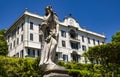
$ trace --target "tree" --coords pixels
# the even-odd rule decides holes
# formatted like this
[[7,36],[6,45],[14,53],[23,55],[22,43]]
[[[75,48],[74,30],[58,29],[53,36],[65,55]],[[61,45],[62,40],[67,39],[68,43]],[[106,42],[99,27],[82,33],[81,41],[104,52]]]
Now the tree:
[[116,33],[116,34],[112,36],[112,42],[120,42],[120,31],[119,31],[117,32]]
[[105,69],[105,73],[107,71],[111,71],[109,70],[113,71],[116,69],[114,68],[120,64],[120,59],[119,61],[120,57],[119,54],[120,56],[120,42],[110,42],[112,43],[108,43],[104,45],[100,45],[92,47],[85,53],[88,58],[91,62],[92,63],[94,63],[94,60],[96,62],[100,62],[101,66],[102,64]]
[[5,31],[7,30],[2,29],[4,30],[0,30],[0,55],[5,56],[8,54],[8,48],[6,40],[4,36],[5,36]]

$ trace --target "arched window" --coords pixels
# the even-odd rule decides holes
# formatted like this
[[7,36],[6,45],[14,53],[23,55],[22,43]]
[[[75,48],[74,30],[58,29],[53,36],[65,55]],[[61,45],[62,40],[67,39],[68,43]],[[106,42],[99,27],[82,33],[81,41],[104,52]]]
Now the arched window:
[[72,60],[76,62],[79,62],[80,57],[81,56],[76,53],[78,52],[73,51],[71,54]]
[[70,33],[70,38],[76,39],[77,34],[76,33],[74,30],[70,30],[69,35]]

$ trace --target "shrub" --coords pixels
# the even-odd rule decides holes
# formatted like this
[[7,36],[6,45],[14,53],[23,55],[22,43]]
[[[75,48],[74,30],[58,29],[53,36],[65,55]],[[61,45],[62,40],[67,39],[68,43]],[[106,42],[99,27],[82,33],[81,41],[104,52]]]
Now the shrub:
[[[41,71],[38,64],[39,64],[40,59],[39,57],[35,59],[31,58],[24,58],[26,59],[20,58],[16,58],[6,57],[0,56],[0,77],[41,77]],[[93,65],[91,64],[84,64],[73,62],[64,63],[63,61],[57,63],[62,66],[63,66],[67,69],[69,74],[74,77],[105,77],[105,75],[109,77],[111,77],[112,71],[105,72],[105,70],[103,69],[105,69],[102,65],[98,64]],[[115,76],[116,77],[120,77],[120,67],[119,64],[116,68],[118,69],[116,70],[114,70]]]
[[70,75],[71,76],[76,77],[80,77],[80,70],[72,69],[68,69],[68,71]]
[[[68,69],[69,74],[74,77],[104,77],[106,74],[106,76],[111,77],[112,75],[112,71],[105,72],[106,67],[105,69],[102,65],[98,64],[93,64],[95,65],[91,64],[83,64],[74,62],[70,62],[66,63],[62,62],[61,65],[65,67],[67,69]],[[120,77],[119,75],[120,73],[120,66],[117,66],[117,67],[119,69],[115,70],[114,69],[115,77]]]
[[26,58],[24,59],[20,58],[16,58],[4,57],[0,56],[0,77],[29,77],[33,76],[31,77],[36,76],[34,77],[39,76],[41,76],[39,74],[41,73],[39,71],[41,70],[37,67],[39,67],[38,64],[37,59]]

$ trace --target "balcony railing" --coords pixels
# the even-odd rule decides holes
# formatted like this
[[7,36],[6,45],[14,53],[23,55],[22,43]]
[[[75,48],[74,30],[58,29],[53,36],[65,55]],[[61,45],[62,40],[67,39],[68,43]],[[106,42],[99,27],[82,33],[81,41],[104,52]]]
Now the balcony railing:
[[75,38],[71,38],[70,36],[69,40],[72,41],[76,42],[80,42],[80,39]]

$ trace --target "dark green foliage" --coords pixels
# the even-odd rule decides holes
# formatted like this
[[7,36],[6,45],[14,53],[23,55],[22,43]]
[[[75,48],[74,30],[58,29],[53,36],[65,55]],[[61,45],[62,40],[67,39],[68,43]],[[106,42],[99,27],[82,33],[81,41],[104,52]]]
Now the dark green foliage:
[[[26,59],[20,58],[16,58],[4,57],[0,56],[0,77],[41,77],[41,71],[38,64],[39,64],[39,62],[40,58],[32,59],[34,58],[24,58]],[[67,62],[69,63],[61,62],[61,60],[58,64],[65,67],[65,69],[66,67],[68,71],[71,76],[76,77],[104,77],[104,67],[102,65],[98,64],[93,65],[91,64],[84,64],[73,62]],[[116,74],[115,77],[119,77],[120,75],[120,67],[119,69],[120,65],[119,67],[118,65],[117,70],[114,70]],[[111,77],[111,73],[113,72],[109,71],[111,72],[107,72],[106,75],[106,76]]]
[[108,43],[104,45],[100,45],[92,47],[84,54],[89,59],[93,65],[98,62],[102,65],[104,70],[102,70],[100,71],[104,74],[102,75],[106,75],[110,76],[112,72],[113,73],[115,74],[113,75],[117,75],[118,73],[118,72],[114,70],[117,70],[117,68],[120,63],[120,42],[110,42],[112,43]]
[[80,70],[72,69],[68,69],[68,71],[70,75],[71,76],[75,77],[79,77],[80,75]]
[[0,55],[5,56],[8,54],[8,48],[7,43],[5,37],[5,31],[7,30],[0,30]]
[[[61,62],[61,61],[57,63],[65,67],[68,71],[70,75],[70,76],[77,77],[106,77],[104,76],[109,77],[111,77],[112,73],[112,71],[105,72],[105,67],[103,65],[99,64],[93,64],[95,65],[91,64],[84,64],[73,62],[64,63],[63,61]],[[119,77],[120,71],[120,66],[116,67],[119,68],[114,70],[115,72],[115,77]],[[111,68],[111,66],[107,68],[109,70],[108,68]]]
[[[39,64],[40,59],[39,57],[35,59],[28,58],[22,59],[24,58],[16,58],[4,57],[0,56],[0,77],[41,77],[41,71],[38,64]],[[74,62],[70,62],[66,63],[62,61],[61,63],[61,60],[58,64],[65,67],[65,69],[66,67],[68,71],[70,75],[70,76],[77,77],[104,77],[104,67],[102,65],[98,64],[93,65],[91,64],[83,64]],[[120,75],[120,68],[119,68],[120,66],[118,66],[118,69],[114,71],[116,72],[114,73],[118,73],[114,76],[116,77],[119,77]],[[105,75],[109,77],[110,77],[112,72],[109,72]]]
[[112,42],[120,42],[120,31],[119,31],[117,32],[116,33],[116,34],[112,36]]
[[0,57],[0,77],[40,77],[40,70],[38,64],[38,59],[34,59],[26,58],[27,59],[16,58],[2,57]]
[[94,62],[92,61],[97,61],[95,62],[99,61],[101,63],[99,64],[105,65],[109,65],[109,63],[114,64],[118,64],[116,65],[120,64],[120,59],[119,61],[120,57],[119,54],[120,56],[120,42],[111,42],[113,43],[108,43],[104,45],[95,46],[90,48],[86,54],[85,52],[85,54],[92,63]]

